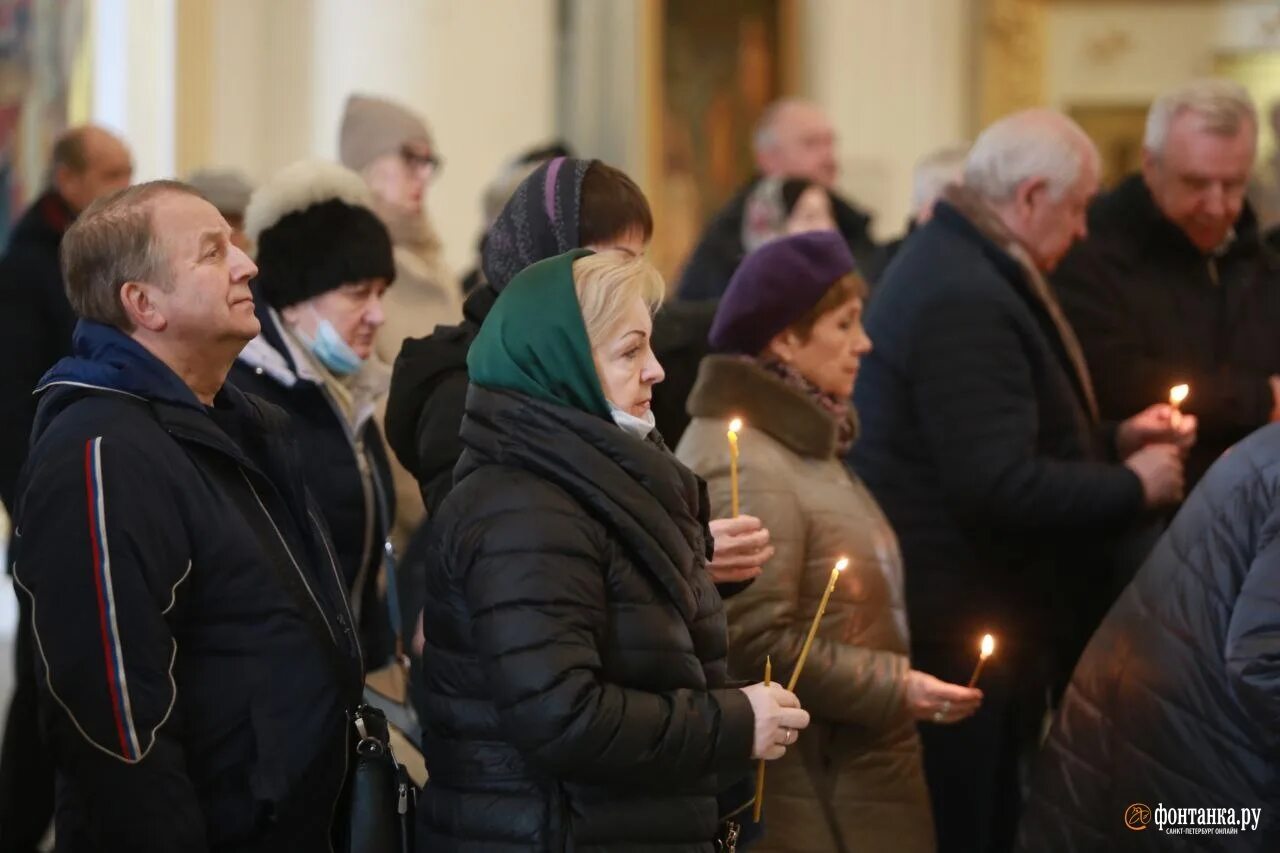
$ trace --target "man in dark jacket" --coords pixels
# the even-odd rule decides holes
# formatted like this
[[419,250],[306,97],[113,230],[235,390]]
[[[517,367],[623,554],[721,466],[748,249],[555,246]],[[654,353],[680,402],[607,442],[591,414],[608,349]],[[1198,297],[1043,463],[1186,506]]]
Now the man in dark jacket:
[[1168,406],[1156,407],[1110,430],[1099,422],[1089,376],[1075,339],[1044,278],[1084,229],[1085,205],[1097,186],[1098,154],[1082,130],[1060,114],[1040,109],[1008,116],[983,132],[966,162],[965,187],[949,187],[930,222],[908,241],[877,290],[866,319],[875,350],[864,360],[855,395],[863,429],[851,460],[890,518],[903,550],[913,666],[959,684],[968,680],[983,633],[995,634],[1000,650],[983,677],[984,707],[968,722],[954,726],[923,726],[925,761],[941,851],[1005,851],[1012,845],[1019,803],[1018,763],[1033,745],[1055,669],[1069,668],[1074,638],[1086,629],[1063,618],[1086,620],[1097,604],[1079,592],[1106,583],[1093,545],[1133,521],[1145,506],[1165,506],[1181,498],[1180,447],[1193,437],[1194,421],[1186,417],[1175,431]]
[[787,99],[775,103],[766,110],[758,123],[753,141],[759,173],[713,217],[687,262],[677,286],[678,297],[683,300],[704,300],[720,298],[744,255],[742,232],[746,202],[760,177],[795,177],[813,180],[829,190],[838,231],[844,236],[860,267],[872,264],[878,248],[870,234],[870,217],[834,192],[839,177],[835,133],[830,121],[820,108],[809,102]]
[[[1214,815],[1209,822],[1235,836],[1218,840],[1223,851],[1280,851],[1280,569],[1280,508],[1274,498],[1280,487],[1280,427],[1270,426],[1242,442],[1208,472],[1142,569],[1092,639],[1074,675],[1036,772],[1019,840],[1020,851],[1169,850],[1178,845],[1169,833],[1193,825],[1167,813],[1169,809],[1229,809],[1235,815]],[[1209,850],[1211,839],[1194,839]]]
[[[75,318],[64,291],[58,255],[61,238],[77,214],[97,198],[129,185],[133,171],[129,151],[119,139],[101,128],[87,126],[70,130],[57,140],[52,151],[51,184],[17,223],[0,263],[0,360],[5,366],[0,372],[0,499],[11,514],[15,510],[16,480],[27,455],[36,402],[32,393],[41,375],[63,356],[69,355]],[[15,690],[5,725],[5,735],[0,754],[0,851],[33,852],[49,826],[53,807],[53,775],[37,729],[36,691],[29,626],[20,621],[15,642]]]
[[104,129],[88,126],[70,130],[57,140],[53,148],[50,187],[36,199],[16,225],[0,263],[0,342],[6,369],[0,372],[0,498],[12,511],[15,483],[26,454],[35,408],[32,391],[42,374],[60,358],[70,353],[74,317],[64,291],[58,253],[61,238],[78,213],[99,197],[129,186],[133,165],[126,145]]
[[1222,451],[1280,413],[1280,257],[1262,244],[1256,220],[1245,198],[1256,149],[1258,121],[1246,90],[1231,81],[1196,81],[1155,101],[1148,120],[1142,174],[1131,176],[1090,207],[1089,237],[1069,254],[1053,278],[1060,298],[1086,352],[1103,417],[1118,418],[1168,397],[1171,386],[1186,383],[1191,387],[1185,408],[1199,417],[1200,438],[1188,461],[1188,480],[1192,485]]
[[346,773],[346,711],[361,695],[359,648],[326,532],[305,490],[300,458],[284,413],[223,383],[237,352],[260,330],[248,285],[255,265],[230,243],[231,229],[212,206],[180,183],[157,182],[122,191],[87,209],[62,243],[70,302],[79,317],[72,352],[42,379],[33,450],[20,478],[15,582],[37,642],[42,722],[58,777],[55,828],[59,851],[329,850],[330,826]]

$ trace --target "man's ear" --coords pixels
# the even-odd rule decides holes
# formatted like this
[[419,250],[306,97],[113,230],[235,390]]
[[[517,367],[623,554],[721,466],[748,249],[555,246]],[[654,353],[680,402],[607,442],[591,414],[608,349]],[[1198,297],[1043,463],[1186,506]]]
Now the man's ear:
[[1048,191],[1048,183],[1045,177],[1031,177],[1019,184],[1015,192],[1015,208],[1021,218],[1029,217],[1035,206]]
[[147,282],[127,281],[121,287],[119,297],[126,315],[133,326],[156,332],[162,332],[168,325],[160,304],[153,298],[159,289]]

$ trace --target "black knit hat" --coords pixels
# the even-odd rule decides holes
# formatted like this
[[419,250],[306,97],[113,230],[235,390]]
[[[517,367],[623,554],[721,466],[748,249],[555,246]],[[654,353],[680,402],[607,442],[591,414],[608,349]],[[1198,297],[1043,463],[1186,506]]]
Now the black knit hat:
[[391,238],[385,226],[370,208],[369,191],[357,174],[333,163],[304,162],[288,167],[255,193],[246,212],[246,232],[257,244],[255,260],[260,271],[253,286],[270,305],[278,310],[338,288],[347,283],[372,278],[395,279],[395,266]]

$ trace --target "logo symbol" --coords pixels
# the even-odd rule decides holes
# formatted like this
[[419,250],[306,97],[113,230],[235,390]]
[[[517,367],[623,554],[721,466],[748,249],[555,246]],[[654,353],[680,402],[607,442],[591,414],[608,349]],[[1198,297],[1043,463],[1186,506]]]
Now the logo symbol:
[[1129,806],[1125,812],[1125,824],[1130,830],[1137,831],[1142,831],[1147,829],[1152,817],[1152,810],[1146,805],[1140,803],[1136,803]]

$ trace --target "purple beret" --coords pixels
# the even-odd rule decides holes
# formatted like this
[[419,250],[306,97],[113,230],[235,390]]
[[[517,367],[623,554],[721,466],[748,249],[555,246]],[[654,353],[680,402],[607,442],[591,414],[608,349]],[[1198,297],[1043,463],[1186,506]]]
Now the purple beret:
[[710,346],[714,352],[751,355],[758,355],[775,336],[806,315],[837,280],[856,270],[855,261],[843,237],[836,231],[814,231],[783,237],[769,242],[747,255],[734,274],[716,311],[709,337]]

